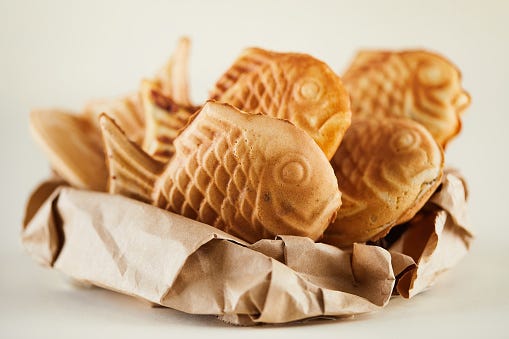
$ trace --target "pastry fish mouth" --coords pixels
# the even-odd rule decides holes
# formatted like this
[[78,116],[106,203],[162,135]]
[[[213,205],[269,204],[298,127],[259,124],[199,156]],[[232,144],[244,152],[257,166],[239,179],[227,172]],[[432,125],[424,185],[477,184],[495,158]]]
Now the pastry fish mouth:
[[458,114],[462,114],[470,104],[471,99],[470,95],[467,91],[463,90],[454,98],[452,103],[455,110]]

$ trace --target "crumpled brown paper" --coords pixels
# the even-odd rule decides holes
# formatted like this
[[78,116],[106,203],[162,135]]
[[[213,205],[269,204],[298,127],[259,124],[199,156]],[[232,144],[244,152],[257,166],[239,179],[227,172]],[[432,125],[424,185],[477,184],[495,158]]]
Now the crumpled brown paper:
[[[388,302],[398,277],[398,292],[407,297],[414,295],[433,282],[429,277],[450,266],[465,253],[465,248],[456,245],[453,257],[439,249],[465,241],[458,228],[463,229],[461,212],[465,202],[457,198],[460,179],[453,174],[447,176],[440,192],[431,199],[439,216],[433,220],[447,220],[442,224],[435,222],[425,224],[435,230],[418,241],[424,241],[424,251],[410,250],[412,225],[390,247],[390,252],[379,246],[355,244],[351,250],[344,250],[297,236],[281,236],[274,240],[262,240],[254,244],[249,244],[212,227],[137,201],[123,197],[65,187],[57,180],[44,183],[29,198],[22,236],[23,244],[29,253],[42,264],[55,268],[78,280],[137,297],[159,305],[194,314],[213,314],[230,323],[244,325],[259,323],[282,323],[317,317],[343,317],[374,311],[384,307]],[[450,259],[443,265],[444,254]]]
[[234,323],[258,322],[279,323],[320,316],[346,316],[377,310],[388,302],[395,281],[389,253],[380,247],[356,244],[351,253],[325,244],[316,244],[307,238],[283,236],[275,240],[264,240],[250,245],[212,227],[124,197],[63,187],[55,191],[40,208],[23,230],[22,240],[29,253],[40,262],[60,270],[74,278],[189,313],[219,315]]
[[470,248],[473,238],[467,218],[467,189],[466,182],[456,169],[446,169],[441,186],[424,207],[410,222],[402,226],[404,230],[400,237],[387,248],[392,253],[400,253],[412,257],[418,266],[406,271],[399,277],[396,288],[399,293],[406,298],[410,298],[432,286],[440,275],[454,266],[466,255]]

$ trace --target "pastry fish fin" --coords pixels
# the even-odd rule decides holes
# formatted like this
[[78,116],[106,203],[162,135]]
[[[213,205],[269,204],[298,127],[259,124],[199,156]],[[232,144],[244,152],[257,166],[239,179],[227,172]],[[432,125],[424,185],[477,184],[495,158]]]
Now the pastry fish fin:
[[[70,112],[52,109],[46,110],[33,110],[30,115],[30,129],[35,139],[49,158],[52,168],[66,181],[74,187],[102,191],[106,190],[107,173],[102,144],[100,130],[88,118],[74,114]],[[88,159],[84,163],[83,159]]]
[[158,178],[163,171],[165,166],[145,153],[139,146],[129,140],[123,131],[110,117],[103,113],[99,118],[99,123],[101,128],[109,175],[108,182],[108,191],[113,194],[119,194],[147,202],[151,203],[153,199],[152,195]]
[[148,80],[144,80],[141,85],[140,95],[145,117],[146,126],[142,148],[151,156],[160,161],[167,162],[175,154],[174,140],[186,126],[194,112],[188,107],[183,107],[172,100],[172,98],[162,93],[157,84]]
[[258,69],[269,62],[273,53],[259,48],[246,48],[233,64],[219,79],[214,86],[214,88],[210,91],[209,96],[212,99],[221,101],[221,99],[224,93],[244,76]]
[[162,91],[164,93],[171,96],[179,104],[185,106],[192,106],[189,93],[189,62],[190,40],[188,37],[181,37],[178,42],[176,48],[168,61],[156,75],[156,80]]

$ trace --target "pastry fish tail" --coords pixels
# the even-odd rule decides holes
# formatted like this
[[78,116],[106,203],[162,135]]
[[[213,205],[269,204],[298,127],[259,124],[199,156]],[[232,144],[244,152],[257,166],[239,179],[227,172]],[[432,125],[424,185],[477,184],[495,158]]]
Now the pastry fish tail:
[[146,127],[143,144],[143,148],[149,155],[162,162],[167,162],[174,155],[175,151],[174,140],[188,123],[195,110],[193,107],[184,107],[173,101],[171,97],[165,95],[157,88],[156,84],[145,79],[141,86],[141,100],[145,114]]
[[189,66],[188,68],[189,61],[190,47],[191,43],[189,37],[181,37],[174,52],[166,64],[158,73],[155,80],[161,88],[162,92],[168,95],[171,95],[178,104],[185,106],[190,106],[192,105],[189,92]]
[[147,154],[137,145],[129,140],[120,127],[110,117],[103,113],[100,116],[99,120],[102,133],[107,165],[109,174],[108,183],[108,191],[113,194],[119,194],[150,203],[154,201],[153,194],[157,180],[164,170],[164,164],[152,158]]

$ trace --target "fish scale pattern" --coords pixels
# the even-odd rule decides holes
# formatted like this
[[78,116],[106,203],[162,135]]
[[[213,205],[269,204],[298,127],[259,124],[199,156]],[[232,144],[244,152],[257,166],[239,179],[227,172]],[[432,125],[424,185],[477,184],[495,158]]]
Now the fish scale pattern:
[[[348,131],[340,148],[340,153],[341,157],[335,156],[332,161],[332,165],[339,180],[349,186],[354,186],[356,191],[361,191],[366,189],[363,177],[366,177],[366,171],[373,159],[361,155],[370,153],[372,145],[378,142],[372,138],[380,139],[374,124],[355,124],[355,126]],[[354,133],[358,136],[348,137],[348,135]],[[348,142],[354,138],[356,142]],[[357,137],[359,136],[366,136],[364,137]],[[344,186],[345,184],[340,185]]]
[[[333,159],[332,164],[339,181],[340,188],[350,187],[347,191],[362,192],[379,197],[380,200],[390,203],[385,192],[393,190],[401,189],[408,186],[408,182],[400,180],[405,177],[405,170],[396,166],[391,166],[389,170],[384,164],[385,159],[379,159],[375,157],[367,157],[366,154],[375,154],[374,147],[381,147],[385,149],[393,148],[391,146],[383,144],[391,141],[390,137],[402,132],[399,127],[389,126],[382,126],[382,122],[375,119],[370,119],[354,122],[340,147],[340,151]],[[394,175],[393,171],[397,171],[398,175]]]
[[253,234],[267,234],[254,212],[256,207],[257,189],[251,181],[257,179],[249,174],[251,170],[250,150],[246,142],[246,138],[241,130],[230,125],[209,118],[206,124],[202,124],[200,129],[188,138],[182,138],[186,142],[177,145],[177,156],[183,157],[177,161],[185,165],[176,168],[163,192],[166,202],[165,208],[179,214],[211,225],[229,233],[250,241]]
[[388,58],[380,60],[367,67],[356,67],[345,74],[343,78],[344,87],[349,91],[351,98],[352,112],[358,116],[370,114],[400,115],[402,116],[409,113],[406,109],[406,91],[410,89],[410,74],[408,66],[400,55],[390,55]]
[[219,97],[219,100],[227,102],[238,108],[251,113],[263,113],[281,119],[288,118],[285,114],[285,110],[282,104],[285,93],[289,86],[287,78],[284,73],[283,69],[273,62],[271,62],[259,67],[238,81],[227,91]]

